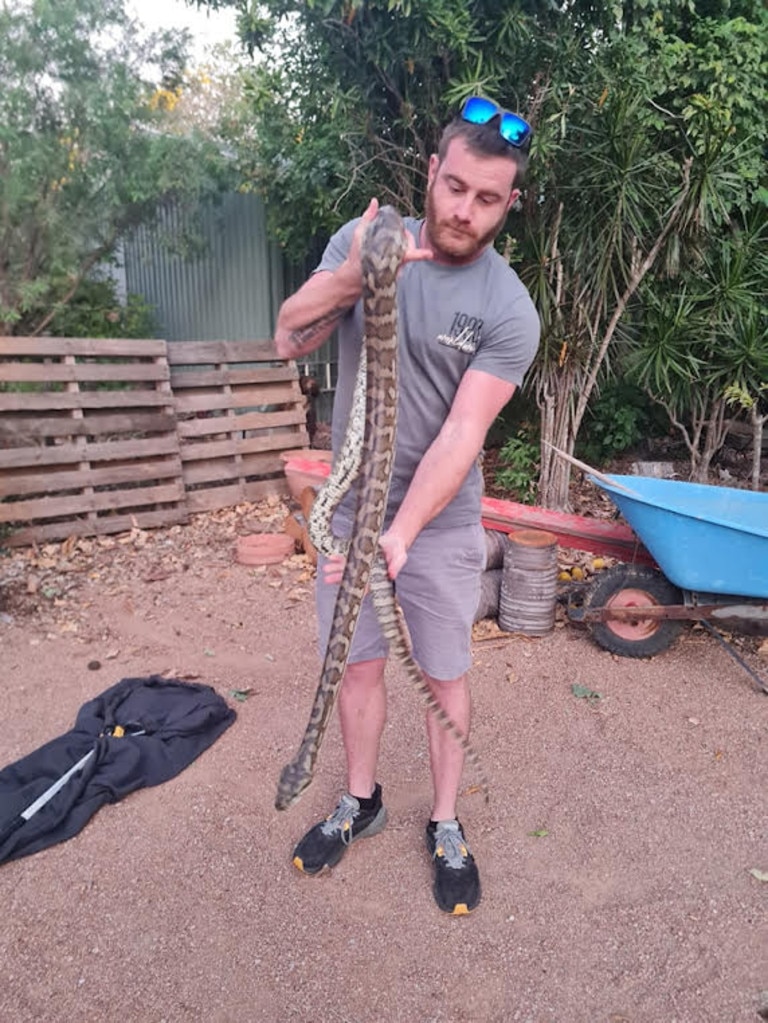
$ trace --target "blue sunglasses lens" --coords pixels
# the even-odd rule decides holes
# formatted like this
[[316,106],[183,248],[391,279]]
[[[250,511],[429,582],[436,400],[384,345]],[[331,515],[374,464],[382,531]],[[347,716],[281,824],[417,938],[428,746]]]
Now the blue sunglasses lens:
[[531,127],[523,118],[516,114],[503,110],[494,102],[482,97],[470,97],[465,103],[461,111],[462,120],[476,124],[485,124],[500,114],[499,133],[505,141],[515,147],[522,147],[531,135]]
[[522,145],[530,134],[531,130],[527,122],[518,115],[506,112],[502,116],[500,126],[500,133],[505,140],[514,146],[518,146]]
[[477,124],[484,124],[500,113],[499,107],[492,101],[479,97],[471,97],[465,103],[461,113],[462,118],[469,122]]

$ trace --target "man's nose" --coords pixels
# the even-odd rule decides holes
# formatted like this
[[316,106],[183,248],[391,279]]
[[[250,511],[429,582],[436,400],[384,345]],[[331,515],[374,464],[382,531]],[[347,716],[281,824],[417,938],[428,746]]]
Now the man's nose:
[[454,213],[457,219],[466,222],[471,221],[471,216],[472,202],[471,197],[465,194],[458,199],[454,208]]

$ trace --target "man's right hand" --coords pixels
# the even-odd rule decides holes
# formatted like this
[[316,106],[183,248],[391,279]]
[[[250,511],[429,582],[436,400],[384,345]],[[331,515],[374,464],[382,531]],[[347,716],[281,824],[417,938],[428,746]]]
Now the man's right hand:
[[[361,219],[355,229],[347,258],[336,273],[342,274],[351,281],[362,282],[361,250],[364,235],[370,223],[374,221],[378,213],[380,205],[378,199],[373,197],[362,215]],[[410,232],[407,232],[407,247],[402,263],[433,259],[435,254],[429,249],[419,248]]]

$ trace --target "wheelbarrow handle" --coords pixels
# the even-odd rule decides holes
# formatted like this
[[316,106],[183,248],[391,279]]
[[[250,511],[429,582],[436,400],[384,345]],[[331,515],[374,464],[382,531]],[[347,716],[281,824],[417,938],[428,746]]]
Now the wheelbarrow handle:
[[608,486],[621,490],[637,498],[642,497],[637,491],[615,480],[611,477],[592,467],[586,463],[563,451],[544,439],[543,443],[553,450],[557,454],[578,468],[588,473]]

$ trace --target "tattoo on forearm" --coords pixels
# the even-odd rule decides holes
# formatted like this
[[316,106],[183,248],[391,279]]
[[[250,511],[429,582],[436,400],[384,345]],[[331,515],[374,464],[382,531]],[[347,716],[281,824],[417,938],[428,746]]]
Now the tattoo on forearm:
[[336,307],[305,326],[292,331],[289,335],[289,340],[294,349],[298,352],[309,342],[313,340],[317,335],[336,323],[347,310],[343,307]]

